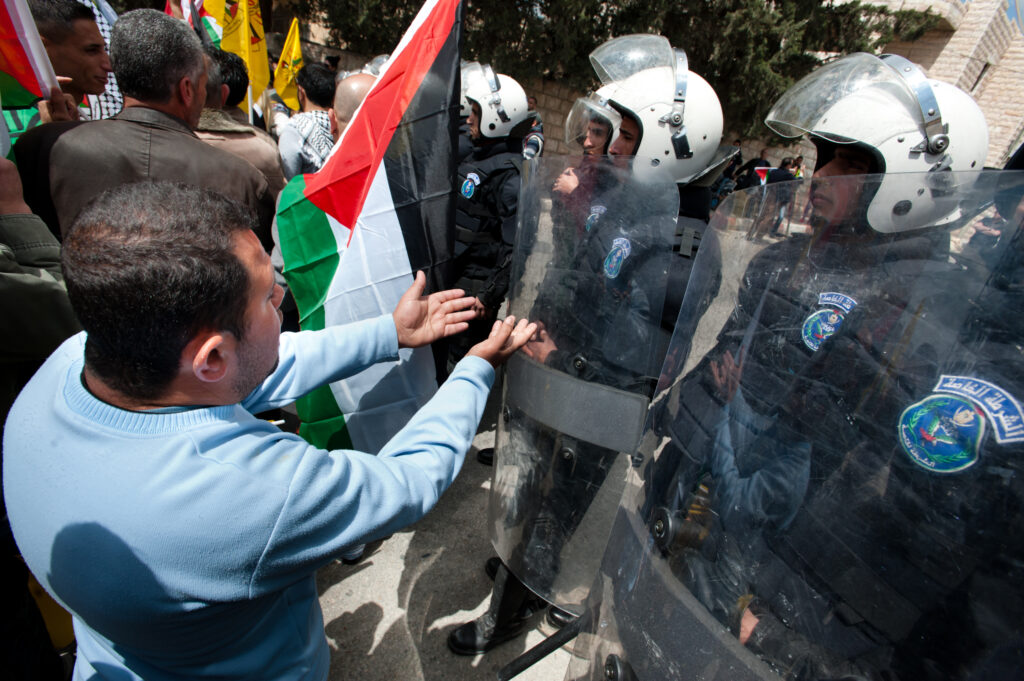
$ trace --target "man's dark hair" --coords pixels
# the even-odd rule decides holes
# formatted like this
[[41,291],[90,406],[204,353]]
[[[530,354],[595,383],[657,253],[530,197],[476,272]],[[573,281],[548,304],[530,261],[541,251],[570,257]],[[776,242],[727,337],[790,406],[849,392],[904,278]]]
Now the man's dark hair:
[[222,71],[216,53],[223,51],[220,49],[212,45],[203,45],[204,52],[209,58],[207,65],[206,107],[211,108],[214,103],[220,102],[220,89],[223,82]]
[[124,94],[144,102],[167,103],[171,98],[176,85],[184,76],[198,80],[205,67],[202,45],[196,34],[185,22],[152,9],[139,9],[121,15],[112,28],[110,44],[110,58],[118,85]]
[[779,168],[787,168],[793,165],[793,157],[784,157],[781,161]]
[[95,16],[91,8],[73,0],[30,0],[29,7],[40,35],[55,43],[59,43],[66,39],[74,30],[73,23],[78,20],[87,20],[95,22]]
[[334,73],[323,64],[309,64],[300,69],[296,76],[296,84],[304,89],[307,98],[319,107],[328,108],[332,107],[335,88]]
[[[210,46],[205,49],[212,63],[216,64],[219,70],[220,84],[227,84],[229,89],[228,94],[223,103],[223,108],[237,107],[246,97],[249,84],[249,78],[245,62],[239,55]],[[261,93],[254,93],[255,97]]]
[[181,354],[188,342],[203,330],[227,330],[242,340],[250,281],[245,267],[235,254],[235,235],[256,225],[252,213],[240,204],[210,190],[166,182],[145,182],[121,186],[105,192],[85,206],[63,241],[62,264],[71,304],[87,334],[85,362],[104,382],[124,395],[137,399],[159,398],[178,372]]

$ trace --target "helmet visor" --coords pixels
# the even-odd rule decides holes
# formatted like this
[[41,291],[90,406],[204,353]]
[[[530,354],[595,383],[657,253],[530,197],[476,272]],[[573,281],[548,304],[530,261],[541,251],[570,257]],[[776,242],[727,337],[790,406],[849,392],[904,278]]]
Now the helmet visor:
[[603,43],[590,54],[590,61],[603,86],[621,80],[641,71],[664,66],[675,67],[675,56],[671,45],[665,37],[659,35],[637,34],[618,37]]
[[483,66],[478,62],[463,62],[461,69],[461,91],[463,95],[474,85],[478,82],[482,82],[486,79]]
[[576,150],[582,149],[584,154],[604,154],[614,131],[622,121],[620,115],[599,96],[593,94],[588,97],[577,99],[566,120],[565,133],[565,142]]
[[[906,110],[898,112],[904,119],[908,113],[924,124],[920,106],[907,81],[878,57],[864,53],[855,53],[821,67],[805,77],[785,93],[770,110],[765,120],[767,126],[782,137],[798,137],[804,134],[813,133],[831,142],[846,143],[866,140],[870,135],[857,134],[852,128],[847,135],[827,131],[829,114],[837,104],[849,97],[863,97],[866,102],[876,100],[900,104]],[[862,121],[858,128],[885,126],[885,121]]]

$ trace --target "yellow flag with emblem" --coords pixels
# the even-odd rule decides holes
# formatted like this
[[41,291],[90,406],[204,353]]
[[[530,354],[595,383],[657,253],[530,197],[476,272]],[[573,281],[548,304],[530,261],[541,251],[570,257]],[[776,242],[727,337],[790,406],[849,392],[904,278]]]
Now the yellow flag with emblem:
[[274,89],[288,107],[295,112],[300,108],[297,96],[296,74],[304,65],[301,49],[298,20],[294,17],[283,46],[274,77]]
[[223,36],[221,42],[221,49],[239,55],[246,64],[250,81],[250,95],[239,105],[248,112],[250,99],[255,99],[265,90],[270,81],[269,65],[259,0],[226,0],[225,5]]

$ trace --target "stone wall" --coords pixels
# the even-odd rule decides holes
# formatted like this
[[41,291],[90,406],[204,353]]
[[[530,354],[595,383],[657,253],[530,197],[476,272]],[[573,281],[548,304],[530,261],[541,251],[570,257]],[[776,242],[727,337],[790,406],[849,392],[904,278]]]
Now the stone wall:
[[533,96],[537,98],[537,108],[542,117],[544,125],[545,146],[544,155],[565,154],[574,153],[565,142],[564,124],[567,116],[573,105],[578,98],[584,96],[584,93],[552,81],[536,80],[522,83],[528,96]]
[[886,46],[886,51],[902,55],[920,65],[931,78],[954,84],[971,94],[981,106],[989,126],[990,144],[986,165],[1001,166],[1021,142],[1024,119],[1024,39],[1019,27],[1006,16],[1006,0],[973,0],[963,4],[963,13],[956,30],[934,30],[912,43],[898,42]]

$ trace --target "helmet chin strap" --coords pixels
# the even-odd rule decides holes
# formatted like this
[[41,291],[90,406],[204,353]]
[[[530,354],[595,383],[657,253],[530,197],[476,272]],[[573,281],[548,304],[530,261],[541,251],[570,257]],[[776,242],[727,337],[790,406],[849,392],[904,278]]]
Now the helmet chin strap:
[[933,90],[924,72],[913,63],[901,56],[893,54],[884,54],[879,58],[902,77],[914,94],[922,115],[926,141],[913,150],[919,153],[926,151],[931,154],[944,153],[949,147],[948,124],[943,123],[940,109]]
[[661,118],[660,122],[670,125],[676,129],[671,138],[676,158],[681,159],[688,159],[694,157],[688,141],[686,128],[683,124],[687,89],[688,59],[684,50],[680,48],[674,48],[675,60],[674,68],[676,81],[674,95],[674,101],[672,111]]

